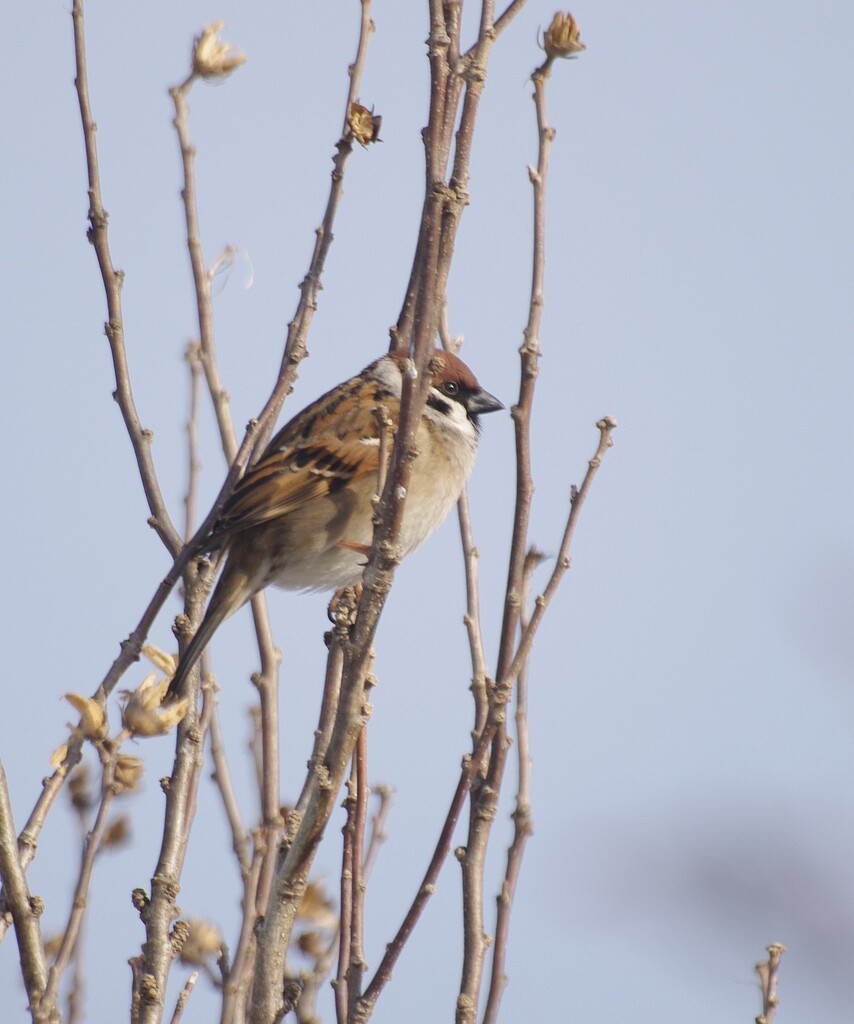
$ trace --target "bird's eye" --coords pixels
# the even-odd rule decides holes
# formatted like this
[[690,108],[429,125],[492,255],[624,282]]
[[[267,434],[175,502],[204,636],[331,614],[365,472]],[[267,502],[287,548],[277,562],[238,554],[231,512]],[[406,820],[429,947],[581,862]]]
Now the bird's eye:
[[442,382],[441,389],[445,395],[452,396],[456,396],[459,392],[459,386],[456,381],[449,380]]

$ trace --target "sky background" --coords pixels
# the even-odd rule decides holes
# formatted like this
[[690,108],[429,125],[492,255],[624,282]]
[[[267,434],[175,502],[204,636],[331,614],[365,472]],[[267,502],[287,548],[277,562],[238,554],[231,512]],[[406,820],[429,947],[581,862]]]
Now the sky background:
[[[541,629],[530,667],[534,823],[513,916],[502,1020],[750,1021],[761,1010],[752,967],[772,940],[788,945],[781,970],[779,1024],[850,1020],[854,925],[854,641],[852,252],[854,159],[854,10],[848,2],[607,2],[574,7],[588,52],[554,70],[547,97],[556,136],[549,179],[547,272],[533,441],[536,492],[530,539],[556,552],[572,483],[580,483],[604,413],[621,423],[576,532],[572,568]],[[58,695],[94,690],[170,563],[153,531],[113,392],[102,284],[86,236],[86,180],[67,2],[10,0],[2,10],[7,52],[0,69],[3,372],[0,376],[3,462],[5,712],[0,716],[0,748],[20,829],[73,713]],[[190,97],[203,241],[208,262],[228,243],[245,253],[218,289],[214,307],[220,364],[238,427],[259,410],[270,389],[322,212],[356,39],[358,3],[90,3],[86,4],[90,84],[114,263],[125,271],[125,331],[135,396],[173,517],[180,520],[186,475],[187,341],[197,331],[179,195],[179,158],[167,88],[185,76],[192,36],[216,16],[249,59],[224,85],[196,85]],[[472,718],[458,537],[453,518],[400,569],[380,628],[369,776],[397,790],[367,907],[367,957],[373,969],[415,892],[452,793]],[[423,187],[421,132],[427,112],[426,5],[380,3],[360,100],[383,116],[382,144],[352,155],[319,304],[289,415],[385,350],[409,272]],[[482,384],[512,404],[530,275],[531,191],[525,167],[537,158],[530,75],[553,6],[534,0],[494,47],[449,291],[449,322]],[[89,960],[87,1020],[125,1019],[131,980],[126,962],[144,938],[129,892],[149,885],[159,846],[163,801],[156,781],[171,769],[171,737],[138,744],[147,769],[142,791],[123,801],[133,817],[133,844],[98,860],[85,939]],[[381,1022],[452,1020],[460,960],[459,871],[453,858],[373,1017]],[[276,641],[283,648],[283,798],[298,793],[316,719],[324,659],[325,597],[270,595]],[[470,492],[481,562],[484,633],[495,658],[513,495],[511,420],[489,416]],[[213,916],[233,947],[240,888],[216,791],[205,779],[179,901],[184,913]],[[256,814],[247,744],[255,653],[246,614],[223,627],[212,644],[230,760],[247,820]],[[49,816],[28,882],[46,900],[45,933],[65,921],[80,841],[64,796]],[[13,935],[0,948],[2,1020],[26,1020]],[[203,500],[212,500],[226,470],[207,407],[202,418]],[[490,862],[492,892],[502,872],[514,779],[508,778]],[[334,885],[342,813],[334,818],[315,870]],[[183,1020],[209,1021],[215,1000],[202,978]],[[173,597],[150,638],[172,650]],[[122,685],[135,686],[147,670],[136,665]]]

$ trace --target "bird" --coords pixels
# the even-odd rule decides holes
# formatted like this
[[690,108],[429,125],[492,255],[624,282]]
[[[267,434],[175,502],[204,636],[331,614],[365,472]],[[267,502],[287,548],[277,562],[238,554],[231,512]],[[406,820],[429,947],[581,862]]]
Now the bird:
[[[205,543],[205,552],[222,551],[226,561],[198,630],[184,650],[163,703],[182,697],[188,675],[220,624],[258,592],[272,584],[289,590],[338,591],[360,583],[372,542],[374,501],[378,488],[382,409],[393,432],[397,430],[406,356],[390,352],[324,394],[283,426],[258,460],[237,483]],[[430,360],[431,379],[424,411],[415,433],[415,450],[399,539],[403,556],[418,547],[444,520],[461,493],[474,464],[480,430],[479,416],[505,408],[499,400],[482,388],[470,368],[455,354],[436,348]]]

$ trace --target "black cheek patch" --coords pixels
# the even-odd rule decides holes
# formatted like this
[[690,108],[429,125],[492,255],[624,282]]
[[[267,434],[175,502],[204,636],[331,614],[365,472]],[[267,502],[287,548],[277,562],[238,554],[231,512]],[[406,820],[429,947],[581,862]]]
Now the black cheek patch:
[[443,399],[432,391],[428,394],[427,405],[444,415],[450,415],[452,407],[451,404]]

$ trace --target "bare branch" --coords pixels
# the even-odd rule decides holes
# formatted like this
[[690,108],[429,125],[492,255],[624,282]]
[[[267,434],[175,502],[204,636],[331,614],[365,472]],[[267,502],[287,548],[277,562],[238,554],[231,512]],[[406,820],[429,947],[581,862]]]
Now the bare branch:
[[249,872],[244,881],[244,889],[242,898],[243,912],[239,937],[231,967],[223,988],[223,1003],[221,1017],[221,1024],[234,1024],[245,1019],[245,1004],[252,975],[255,945],[253,932],[256,923],[255,900],[264,852],[262,831],[257,829],[254,835],[255,847]]
[[22,974],[28,997],[33,1021],[58,1021],[59,1015],[54,1006],[49,1017],[43,1016],[38,1010],[45,988],[47,975],[39,923],[40,906],[30,894],[19,855],[5,770],[0,761],[0,877],[3,883],[6,906],[13,919],[19,951]]
[[186,425],[187,437],[188,478],[185,500],[184,536],[187,541],[191,537],[196,517],[196,507],[199,475],[201,468],[198,455],[198,422],[201,363],[199,344],[192,340],[187,347],[185,356],[190,372],[189,412]]
[[177,999],[175,1008],[172,1015],[170,1024],[179,1024],[182,1017],[184,1009],[197,981],[199,971],[194,970],[189,975]]
[[255,910],[260,915],[266,905],[275,868],[277,846],[283,829],[279,783],[280,771],[279,738],[279,668],[280,658],[273,642],[265,594],[261,593],[252,597],[251,608],[261,662],[261,671],[251,676],[259,691],[261,735],[261,811],[265,853],[262,864],[258,890],[255,895]]
[[184,179],[181,193],[185,214],[186,236],[195,291],[199,331],[199,353],[211,398],[227,463],[231,464],[235,458],[237,446],[228,395],[222,383],[216,358],[211,297],[211,276],[205,264],[201,241],[195,179],[195,149],[191,142],[189,133],[187,95],[195,78],[191,74],[185,81],[169,90],[175,109],[174,125],[179,141]]
[[[187,95],[195,77],[192,73],[183,83],[170,89],[175,109],[174,124],[179,141],[184,178],[182,196],[185,215],[187,242],[194,282],[200,338],[200,356],[217,421],[222,446],[228,463],[234,462],[237,446],[227,393],[220,377],[215,348],[211,291],[211,274],[205,263],[200,233],[200,224],[196,198],[195,169],[195,149],[190,141]],[[260,877],[260,889],[255,902],[265,904],[274,867],[276,843],[282,828],[279,793],[278,703],[278,659],[272,637],[265,595],[259,594],[252,598],[252,612],[261,661],[261,672],[253,678],[259,690],[261,709],[261,797],[263,826],[267,833],[265,840],[265,856]]]
[[450,843],[466,797],[481,760],[488,748],[494,734],[494,725],[488,724],[472,755],[464,758],[460,777],[432,857],[415,897],[398,931],[391,942],[387,944],[384,956],[351,1018],[351,1024],[362,1024],[367,1021],[381,992],[390,979],[395,965],[405,945],[435,888],[435,884],[442,866],[450,851]]
[[367,733],[364,728],[359,735],[353,755],[355,794],[353,819],[351,917],[349,948],[346,973],[348,1006],[348,1019],[352,1016],[362,992],[363,978],[367,966],[364,953],[364,907],[365,885],[363,874],[365,829],[369,789],[367,781]]
[[88,89],[82,0],[74,0],[72,12],[76,66],[75,81],[83,129],[88,177],[89,212],[90,229],[87,236],[95,251],[106,294],[108,318],[105,328],[111,351],[116,382],[115,398],[120,408],[137,461],[151,516],[149,523],[156,530],[173,557],[180,551],[182,541],[169,516],[159,486],[151,454],[152,432],[142,428],[133,397],[125,349],[121,293],[124,273],[114,269],[108,239],[108,216],[102,201],[96,138],[96,127],[91,110]]
[[756,1024],[772,1024],[779,1001],[777,995],[777,974],[782,955],[786,951],[786,947],[778,942],[767,946],[768,960],[756,964],[755,969],[759,977],[763,1008],[762,1013],[755,1018]]
[[353,892],[354,840],[357,793],[357,771],[354,757],[351,767],[351,773],[347,783],[347,796],[344,803],[346,810],[346,820],[343,828],[342,859],[339,894],[340,910],[338,934],[339,939],[337,975],[334,981],[336,1024],[347,1024],[350,1006],[347,971],[353,933]]
[[85,836],[78,875],[74,890],[69,916],[55,960],[49,971],[43,1002],[44,1008],[55,1008],[61,978],[74,950],[88,903],[88,893],[96,854],[100,845],[107,819],[107,814],[115,794],[114,779],[115,766],[119,748],[117,743],[111,751],[102,750],[103,768],[100,804],[92,827]]
[[[286,387],[275,389],[262,413],[263,427],[259,434],[255,451],[255,459],[261,455],[285,396],[290,390],[298,364],[305,354],[305,343],[312,318],[317,306],[317,296],[327,255],[333,239],[333,225],[342,194],[345,166],[352,149],[352,134],[348,120],[350,105],[357,99],[367,58],[368,43],[374,28],[370,15],[370,0],[360,0],[361,14],[356,57],[349,69],[350,82],[343,117],[342,135],[337,143],[327,204],[321,224],[317,230],[315,244],[308,271],[300,286],[301,296],[294,317],[288,326],[287,338],[278,380],[288,383]],[[266,415],[268,408],[272,415]]]
[[[500,1001],[506,981],[504,971],[507,955],[510,915],[527,839],[534,829],[531,811],[531,762],[527,719],[528,665],[526,661],[519,675],[516,690],[516,709],[515,713],[518,784],[514,816],[514,837],[508,850],[505,874],[497,901],[497,915],[489,991],[483,1019],[485,1024],[494,1022],[497,1018]],[[520,607],[520,627],[525,631],[529,620],[527,611],[532,573],[544,558],[541,552],[532,547],[526,556]]]
[[468,636],[472,667],[472,679],[471,686],[475,707],[475,718],[472,735],[476,737],[482,733],[487,720],[489,705],[487,688],[488,670],[482,641],[479,599],[478,567],[479,553],[475,544],[470,515],[467,490],[464,489],[458,504],[458,515],[466,578],[466,610],[464,621]]
[[582,485],[578,490],[573,489],[570,510],[554,569],[543,593],[536,598],[530,621],[522,633],[518,647],[505,674],[499,682],[508,688],[516,680],[530,652],[535,636],[546,610],[570,564],[569,551],[581,510],[605,453],[613,444],[612,434],[619,424],[613,416],[605,416],[596,424],[600,437],[596,452],[589,462]]
[[[245,829],[232,785],[231,776],[225,754],[216,697],[212,697],[216,704],[212,711],[209,735],[211,757],[213,762],[213,779],[221,795],[232,836],[232,846],[238,861],[241,876],[245,881],[250,869],[250,862],[248,852],[248,836]],[[203,676],[208,676],[206,655],[202,654]]]
[[[539,357],[539,326],[542,312],[545,265],[545,186],[554,131],[548,124],[545,107],[545,82],[551,63],[551,57],[532,76],[539,141],[537,168],[529,170],[534,194],[534,230],[529,314],[520,351],[520,396],[512,411],[516,436],[516,501],[502,627],[490,718],[496,720],[496,730],[486,774],[473,793],[468,840],[462,862],[464,898],[464,961],[457,1011],[457,1024],[469,1024],[475,1019],[487,946],[483,918],[483,877],[486,852],[503,777],[508,743],[504,718],[504,704],[523,664],[512,662],[524,586],[526,551],[533,485],[530,451],[530,422]],[[493,964],[492,982],[484,1020],[490,1024],[496,1019],[503,982],[503,960],[507,934]],[[522,638],[536,627],[532,621]],[[499,923],[506,928],[506,915],[502,915]]]

